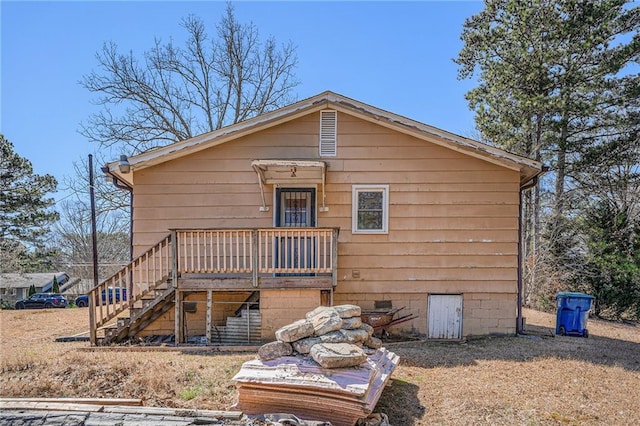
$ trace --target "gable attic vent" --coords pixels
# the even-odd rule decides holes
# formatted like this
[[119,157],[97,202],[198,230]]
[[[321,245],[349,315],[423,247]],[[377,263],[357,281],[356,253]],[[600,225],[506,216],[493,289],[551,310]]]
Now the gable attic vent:
[[320,113],[320,139],[319,146],[320,156],[336,156],[337,147],[337,111],[333,110],[322,110]]

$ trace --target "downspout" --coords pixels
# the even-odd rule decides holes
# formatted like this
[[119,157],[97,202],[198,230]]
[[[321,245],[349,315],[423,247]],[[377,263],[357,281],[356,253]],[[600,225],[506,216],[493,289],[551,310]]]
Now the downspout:
[[518,264],[517,271],[517,309],[516,330],[516,334],[522,334],[524,326],[522,313],[523,291],[523,263],[522,265],[523,256],[523,192],[532,188],[538,184],[539,178],[544,172],[548,171],[548,166],[543,166],[540,172],[530,180],[520,187],[519,194],[519,213],[518,218],[519,222],[518,243],[517,248],[518,252],[517,257]]
[[123,183],[114,175],[110,172],[108,167],[105,166],[100,169],[108,176],[111,177],[113,185],[120,189],[127,190],[130,195],[130,224],[129,228],[130,244],[130,257],[129,261],[133,261],[133,188],[127,184]]
[[525,189],[521,187],[519,193],[519,212],[518,219],[519,227],[517,251],[518,249],[517,260],[518,265],[517,270],[517,309],[516,330],[516,334],[518,335],[522,334],[523,330],[522,301],[523,283],[523,265],[522,267],[523,249],[523,192]]

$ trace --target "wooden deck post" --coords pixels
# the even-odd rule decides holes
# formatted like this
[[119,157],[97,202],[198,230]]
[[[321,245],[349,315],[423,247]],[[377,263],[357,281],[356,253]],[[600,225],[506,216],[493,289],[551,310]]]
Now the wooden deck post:
[[96,346],[97,335],[95,313],[95,308],[96,310],[94,292],[89,292],[88,304],[89,308],[89,332],[90,342],[91,346]]
[[334,288],[337,286],[338,278],[338,242],[339,228],[334,228],[332,232],[332,273],[332,284]]
[[174,327],[175,343],[176,345],[184,343],[183,328],[183,312],[182,308],[183,300],[183,295],[181,291],[176,286],[175,293],[175,308],[174,317],[175,315]]
[[259,241],[258,236],[259,230],[255,229],[252,232],[252,260],[251,264],[252,270],[252,283],[254,287],[258,287],[258,280],[259,258],[259,254],[258,247]]
[[175,302],[174,311],[174,335],[176,345],[183,343],[184,337],[182,332],[183,328],[182,294],[178,287],[178,239],[176,230],[171,230],[171,266],[172,270],[171,275],[171,284],[174,288],[175,294],[174,298]]
[[171,269],[172,267],[171,274],[171,285],[177,289],[178,285],[177,286],[178,274],[178,241],[177,234],[176,230],[171,230]]
[[211,346],[211,340],[212,318],[212,292],[210,288],[207,292],[207,302],[206,325],[206,344]]

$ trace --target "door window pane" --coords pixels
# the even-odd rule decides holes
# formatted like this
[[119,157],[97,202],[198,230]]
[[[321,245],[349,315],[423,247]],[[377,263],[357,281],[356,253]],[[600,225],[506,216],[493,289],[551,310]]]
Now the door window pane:
[[289,190],[283,191],[281,193],[279,226],[288,227],[306,227],[313,226],[312,213],[313,204],[312,203],[313,192],[308,190],[293,191]]

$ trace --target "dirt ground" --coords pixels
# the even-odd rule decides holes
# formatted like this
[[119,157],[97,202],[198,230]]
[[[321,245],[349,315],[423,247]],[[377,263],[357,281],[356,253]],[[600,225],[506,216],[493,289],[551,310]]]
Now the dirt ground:
[[[375,411],[387,413],[392,425],[475,425],[479,424],[514,425],[556,424],[561,425],[640,425],[640,326],[589,319],[590,338],[552,336],[556,316],[525,309],[528,337],[488,337],[461,343],[413,342],[389,343],[386,347],[400,356],[401,362],[381,397]],[[4,397],[87,397],[142,398],[147,406],[227,410],[237,396],[231,379],[244,361],[255,357],[255,353],[185,352],[137,352],[102,349],[90,350],[87,342],[56,343],[55,337],[87,331],[88,309],[53,309],[44,310],[0,311],[0,395]]]

